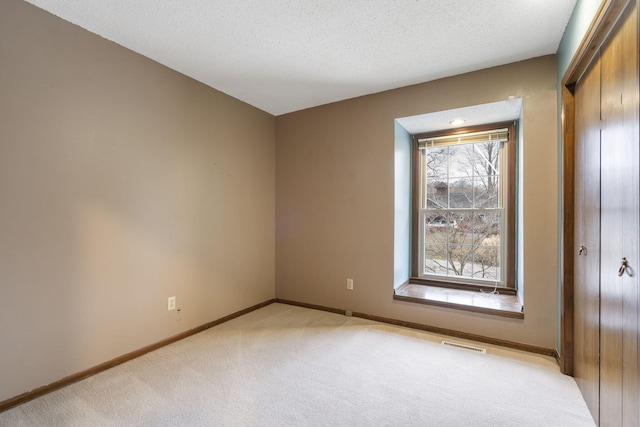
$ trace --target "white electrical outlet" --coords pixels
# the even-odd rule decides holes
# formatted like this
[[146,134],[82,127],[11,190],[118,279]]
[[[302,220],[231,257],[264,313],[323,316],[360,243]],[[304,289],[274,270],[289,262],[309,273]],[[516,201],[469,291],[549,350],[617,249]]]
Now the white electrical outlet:
[[347,279],[346,282],[346,286],[347,290],[353,290],[353,279]]
[[175,310],[176,306],[176,297],[174,296],[168,298],[168,311]]

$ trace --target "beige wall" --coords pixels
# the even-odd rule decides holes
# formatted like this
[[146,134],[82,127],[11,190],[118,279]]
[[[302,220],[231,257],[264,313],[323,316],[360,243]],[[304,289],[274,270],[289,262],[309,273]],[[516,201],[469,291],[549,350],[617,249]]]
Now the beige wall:
[[[362,312],[369,314],[415,322],[549,348],[555,348],[556,323],[557,223],[557,124],[555,55],[530,60],[332,104],[277,117],[276,219],[276,297]],[[523,263],[525,320],[517,320],[408,303],[393,301],[394,245],[394,118],[505,100],[511,95],[523,97],[523,186]],[[354,291],[346,291],[345,278],[354,278]]]
[[[274,297],[275,259],[275,118],[18,0],[2,0],[0,9],[0,401]],[[174,294],[183,313],[167,312],[167,298]]]

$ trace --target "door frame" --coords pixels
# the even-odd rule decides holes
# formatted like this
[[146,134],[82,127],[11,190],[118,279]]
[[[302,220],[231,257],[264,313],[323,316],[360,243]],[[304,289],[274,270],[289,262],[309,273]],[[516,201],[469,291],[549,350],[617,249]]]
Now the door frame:
[[561,298],[560,355],[559,359],[561,372],[567,375],[573,375],[574,341],[574,276],[573,257],[575,253],[574,228],[574,196],[575,182],[574,178],[575,168],[574,154],[575,148],[575,84],[587,69],[614,26],[630,2],[635,0],[603,0],[595,16],[571,61],[561,81],[562,134],[561,132],[562,180],[561,190],[563,206],[562,211],[561,259],[562,271],[562,277],[560,285]]

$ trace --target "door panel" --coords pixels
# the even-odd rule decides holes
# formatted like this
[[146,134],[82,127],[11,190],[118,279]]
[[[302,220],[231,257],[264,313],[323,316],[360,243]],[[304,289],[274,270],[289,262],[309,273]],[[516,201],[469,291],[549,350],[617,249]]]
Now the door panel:
[[601,355],[600,372],[600,426],[622,426],[622,294],[617,273],[620,266],[622,245],[621,200],[620,194],[624,183],[623,174],[618,165],[622,149],[623,123],[621,97],[622,85],[619,78],[622,74],[622,44],[619,37],[614,37],[603,48],[601,54],[601,113],[605,126],[601,133],[601,266],[601,280],[600,351]]
[[640,426],[640,374],[638,350],[640,344],[639,329],[640,316],[639,312],[640,296],[640,283],[639,279],[640,257],[639,236],[640,232],[639,215],[640,201],[640,147],[638,97],[639,84],[638,55],[638,12],[636,3],[626,16],[621,32],[623,65],[622,92],[622,111],[624,126],[619,167],[624,173],[624,188],[621,193],[622,249],[621,253],[627,258],[632,269],[622,275],[620,283],[623,303],[623,314],[622,318],[623,334],[622,341],[623,379],[622,426]]
[[599,331],[600,313],[599,300],[600,208],[600,61],[596,60],[576,86],[575,97],[576,142],[575,147],[575,187],[574,191],[575,221],[575,241],[577,248],[585,247],[581,254],[577,249],[574,255],[574,279],[576,284],[574,294],[574,375],[595,421],[599,416]]
[[[606,124],[601,136],[601,283],[600,346],[601,357],[600,370],[600,426],[638,426],[638,284],[637,277],[638,255],[638,164],[638,130],[637,15],[635,7],[629,7],[616,27],[615,34],[602,48],[601,59],[601,102],[602,118]],[[623,256],[630,262],[631,269],[618,274]]]

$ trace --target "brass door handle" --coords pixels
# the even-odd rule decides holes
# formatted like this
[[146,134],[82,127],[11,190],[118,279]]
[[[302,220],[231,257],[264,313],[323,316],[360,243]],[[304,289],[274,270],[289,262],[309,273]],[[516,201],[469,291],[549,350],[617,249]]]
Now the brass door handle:
[[[622,276],[627,269],[631,270],[628,264],[626,257],[623,257],[621,263],[621,265],[618,272],[618,276]],[[632,273],[630,270],[629,273],[630,277],[632,274]]]

